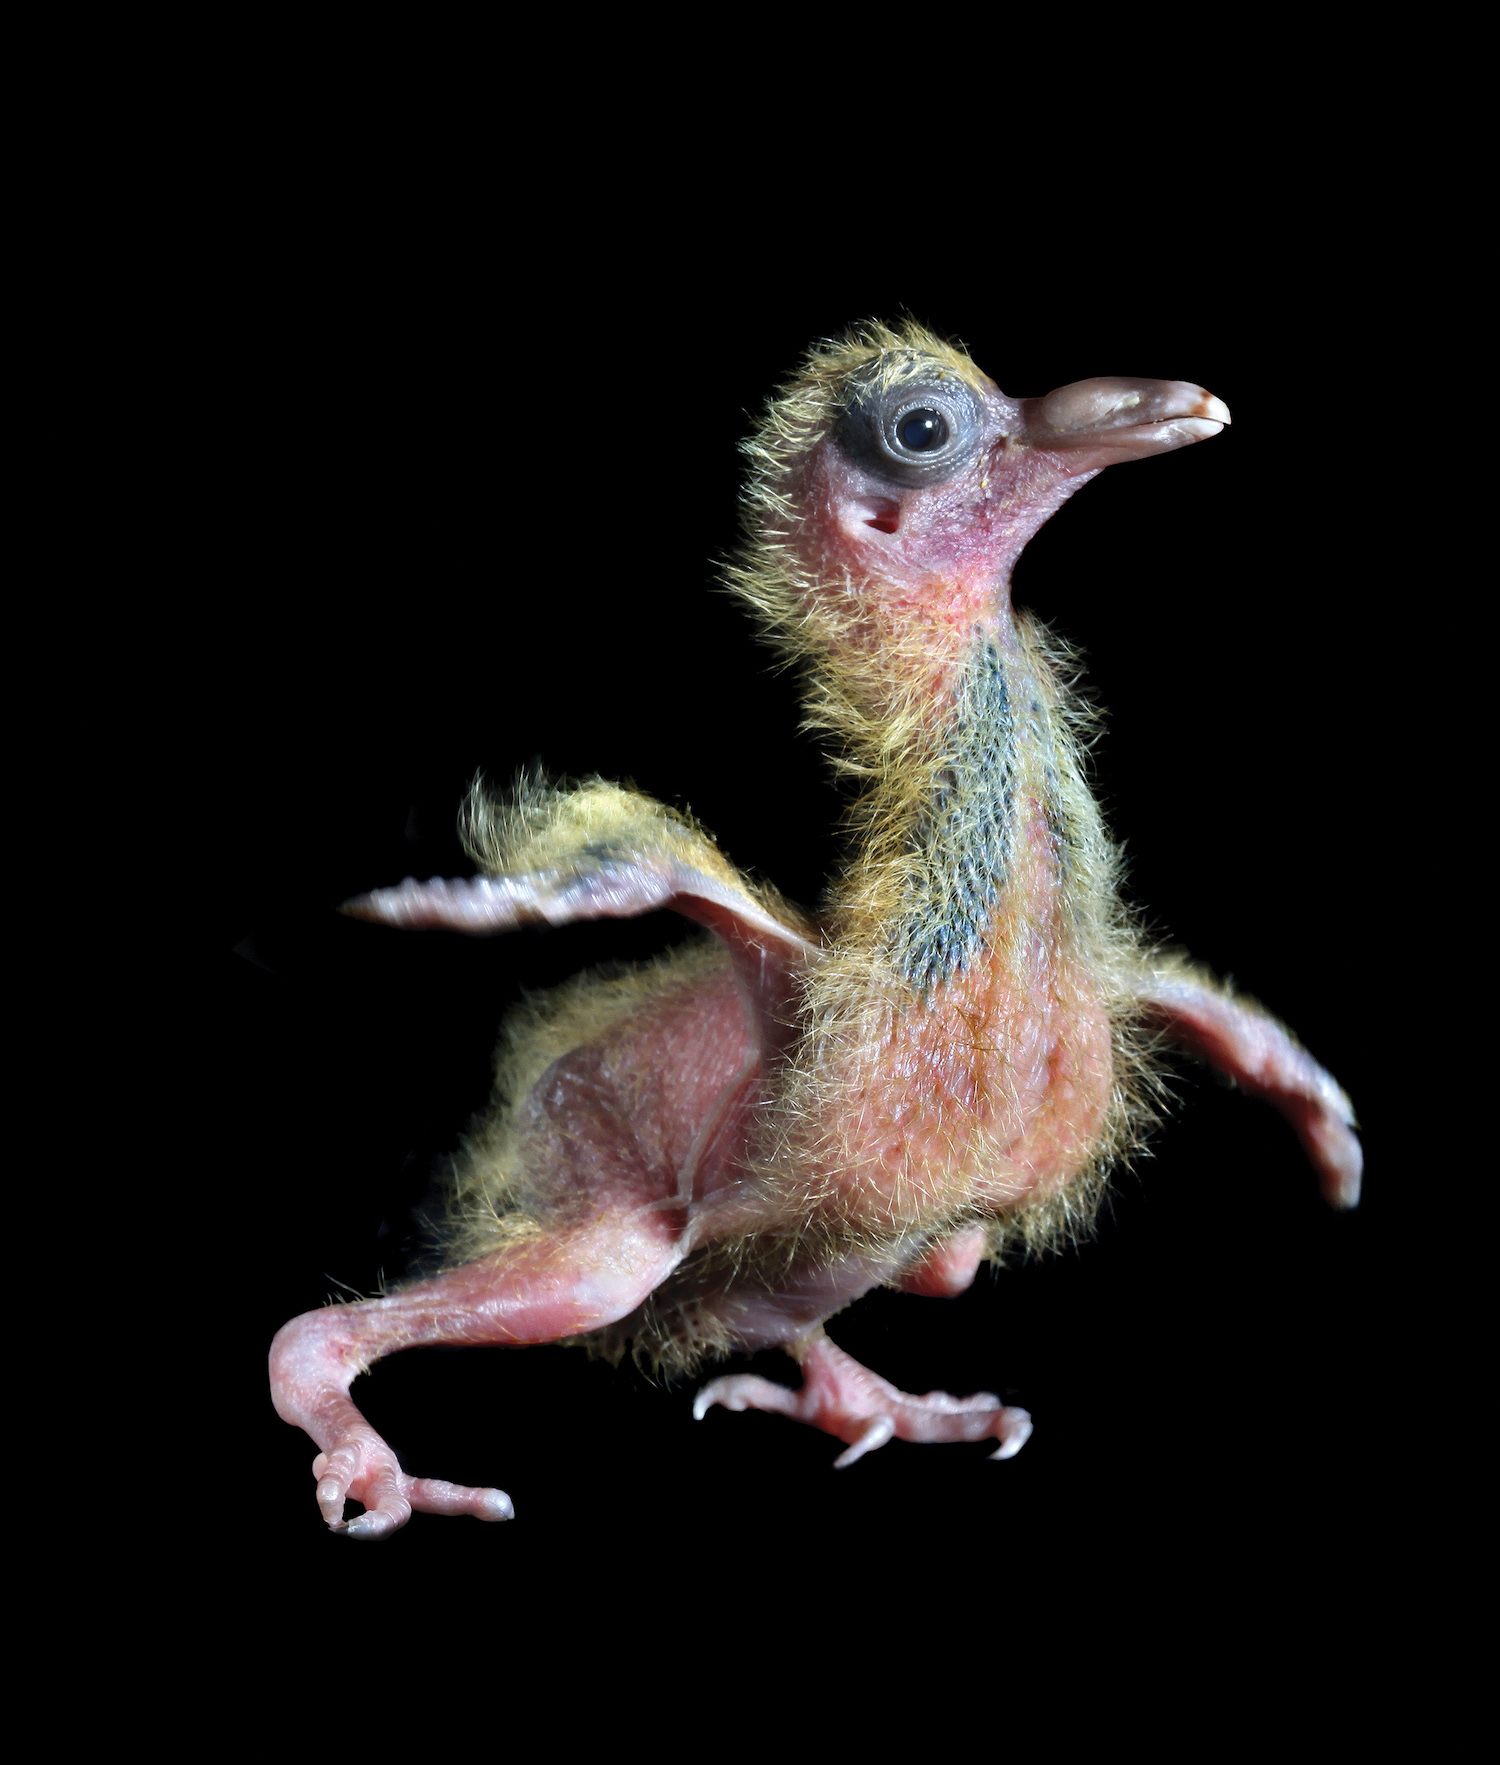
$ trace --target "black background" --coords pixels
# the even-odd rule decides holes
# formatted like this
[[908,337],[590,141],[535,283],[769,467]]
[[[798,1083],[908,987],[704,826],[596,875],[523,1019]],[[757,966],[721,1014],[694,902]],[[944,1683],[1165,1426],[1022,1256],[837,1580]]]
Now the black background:
[[[813,1545],[843,1583],[873,1530],[893,1558],[951,1568],[1128,1558],[1256,1583],[1363,1550],[1362,1490],[1389,1441],[1376,1388],[1406,1330],[1400,1288],[1373,1292],[1395,1100],[1374,1081],[1384,1003],[1367,979],[1383,874],[1381,748],[1388,710],[1367,603],[1378,511],[1346,385],[1349,277],[1335,248],[1291,251],[1229,219],[1193,254],[1148,252],[1125,224],[1073,259],[1014,244],[915,252],[830,219],[821,248],[780,257],[775,216],[746,218],[729,250],[706,253],[684,215],[555,213],[545,230],[406,188],[314,183],[264,222],[236,275],[216,384],[235,412],[226,468],[201,510],[216,536],[210,753],[217,866],[212,1125],[203,1147],[216,1400],[240,1453],[224,1501],[262,1569],[352,1591],[434,1573],[620,1588],[623,1568],[739,1558],[773,1576]],[[413,1471],[507,1488],[519,1517],[503,1528],[420,1515],[391,1543],[364,1549],[325,1535],[312,1500],[311,1445],[276,1419],[265,1392],[264,1353],[278,1324],[335,1293],[398,1278],[421,1243],[415,1217],[465,1122],[484,1105],[497,1026],[520,991],[678,935],[666,919],[476,942],[355,925],[333,908],[368,886],[462,868],[453,814],[476,769],[502,783],[525,763],[621,778],[701,816],[733,859],[813,905],[834,858],[839,792],[799,721],[794,679],[778,675],[713,570],[736,540],[737,444],[766,394],[815,337],[903,308],[952,338],[1013,395],[1115,372],[1195,379],[1228,401],[1234,427],[1208,444],[1104,473],[1027,550],[1015,595],[1086,652],[1090,693],[1108,713],[1095,779],[1148,921],[1289,1021],[1356,1099],[1371,1156],[1364,1209],[1334,1216],[1281,1120],[1208,1078],[1184,1073],[1179,1110],[1080,1252],[990,1278],[953,1303],[877,1294],[836,1321],[834,1337],[906,1389],[996,1389],[1032,1410],[1037,1432],[1017,1461],[995,1466],[977,1448],[895,1445],[835,1475],[835,1441],[774,1417],[690,1414],[690,1396],[558,1349],[410,1353],[384,1364],[355,1394]]]

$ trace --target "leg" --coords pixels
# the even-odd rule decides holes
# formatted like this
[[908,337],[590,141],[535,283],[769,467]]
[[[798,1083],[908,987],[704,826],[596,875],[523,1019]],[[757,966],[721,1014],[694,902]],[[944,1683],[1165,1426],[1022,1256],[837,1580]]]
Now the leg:
[[[528,1240],[383,1299],[330,1307],[295,1318],[276,1335],[270,1358],[273,1402],[281,1418],[306,1431],[321,1449],[313,1464],[319,1506],[329,1527],[365,1539],[384,1537],[404,1524],[414,1510],[509,1520],[513,1507],[504,1492],[406,1476],[393,1453],[347,1395],[355,1376],[402,1348],[431,1344],[508,1345],[553,1341],[625,1317],[680,1261],[675,1232],[661,1213],[643,1209],[631,1217],[607,1216],[544,1239]],[[366,1512],[346,1524],[342,1516],[350,1496],[364,1504]]]
[[1294,1126],[1331,1205],[1355,1207],[1360,1195],[1362,1156],[1349,1100],[1332,1076],[1301,1048],[1286,1029],[1257,1006],[1233,996],[1207,976],[1184,966],[1165,968],[1144,977],[1139,997],[1147,1018],[1196,1055],[1278,1109]]
[[844,1468],[895,1437],[923,1443],[996,1439],[1001,1444],[990,1456],[999,1460],[1015,1456],[1030,1435],[1033,1426],[1026,1410],[1005,1407],[991,1393],[958,1398],[939,1392],[916,1397],[901,1392],[839,1350],[819,1329],[801,1356],[804,1386],[796,1392],[754,1375],[731,1375],[714,1381],[699,1392],[694,1402],[694,1417],[701,1420],[714,1404],[736,1411],[755,1409],[781,1413],[810,1424],[846,1442],[849,1448],[835,1460],[835,1468]]

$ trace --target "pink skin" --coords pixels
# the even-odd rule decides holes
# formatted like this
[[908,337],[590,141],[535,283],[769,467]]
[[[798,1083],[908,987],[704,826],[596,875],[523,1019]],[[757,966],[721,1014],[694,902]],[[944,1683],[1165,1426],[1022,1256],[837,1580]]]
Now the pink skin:
[[971,1287],[985,1258],[987,1235],[983,1227],[974,1227],[957,1233],[935,1246],[893,1283],[902,1292],[931,1297],[955,1297]]
[[679,861],[657,857],[646,863],[624,858],[573,872],[406,883],[351,901],[344,910],[354,916],[412,928],[439,928],[486,936],[526,923],[562,924],[581,919],[634,916],[667,907],[714,932],[724,943],[750,1008],[752,1028],[762,1034],[784,1000],[790,976],[817,953],[817,945],[795,927],[781,923],[745,892]]
[[[319,1507],[330,1527],[367,1540],[388,1535],[418,1510],[508,1519],[514,1510],[504,1493],[409,1477],[347,1394],[354,1377],[393,1351],[428,1344],[516,1346],[578,1335],[625,1317],[665,1280],[695,1245],[754,1224],[754,1200],[737,1177],[762,1084],[765,1049],[784,1042],[788,998],[796,968],[816,954],[803,934],[770,918],[748,895],[736,900],[718,880],[653,857],[615,862],[596,888],[555,878],[508,877],[502,886],[410,882],[350,904],[358,916],[471,932],[495,932],[523,922],[643,912],[664,904],[701,923],[706,900],[732,960],[724,972],[681,988],[654,1009],[564,1058],[546,1077],[548,1125],[528,1147],[537,1163],[555,1166],[590,1203],[589,1219],[381,1299],[304,1314],[283,1327],[272,1346],[271,1381],[277,1413],[309,1434],[321,1449],[314,1462]],[[852,1264],[786,1298],[785,1308],[746,1316],[745,1338],[778,1341],[805,1330],[892,1271]],[[351,1496],[368,1511],[346,1524],[342,1512]]]
[[[381,1538],[404,1524],[413,1510],[468,1514],[487,1520],[510,1519],[514,1510],[504,1492],[406,1476],[389,1448],[346,1394],[355,1377],[379,1359],[402,1348],[439,1343],[510,1346],[552,1341],[626,1316],[680,1261],[680,1227],[665,1215],[639,1209],[605,1213],[587,1226],[477,1261],[386,1299],[303,1314],[279,1331],[271,1351],[272,1396],[281,1418],[302,1428],[321,1448],[313,1464],[319,1508],[330,1527],[360,1538]],[[368,1510],[347,1525],[343,1521],[344,1504],[351,1495]]]
[[1143,978],[1141,1002],[1168,1034],[1212,1067],[1234,1078],[1242,1089],[1269,1102],[1292,1123],[1319,1178],[1325,1199],[1334,1207],[1349,1208],[1359,1203],[1363,1156],[1354,1132],[1352,1104],[1333,1078],[1275,1022],[1207,984],[1189,977],[1174,975]]
[[[729,959],[554,1064],[539,1084],[530,1150],[547,1193],[569,1196],[543,1234],[382,1299],[309,1313],[286,1324],[271,1349],[272,1392],[278,1413],[314,1438],[318,1505],[329,1527],[366,1539],[391,1534],[416,1510],[510,1518],[505,1494],[408,1476],[347,1394],[354,1378],[388,1353],[433,1343],[517,1345],[572,1337],[626,1317],[700,1246],[785,1219],[785,1202],[743,1174],[757,1108],[775,1089],[777,1057],[795,1033],[802,975],[821,958],[818,938],[779,920],[745,890],[652,849],[541,874],[401,885],[352,902],[349,910],[394,924],[493,934],[520,923],[634,915],[666,906],[713,930]],[[946,483],[903,490],[851,464],[831,440],[814,447],[787,493],[804,512],[796,538],[806,566],[860,598],[861,689],[882,700],[881,658],[892,634],[926,626],[935,706],[942,700],[948,665],[980,623],[1011,656],[1020,652],[1008,597],[1011,572],[1024,543],[1082,482],[1111,462],[1164,451],[1218,432],[1228,413],[1201,390],[1176,383],[1089,381],[1033,401],[1010,400],[987,381],[975,387],[988,414],[985,441]],[[950,1043],[906,1033],[885,1048],[859,1126],[848,1124],[847,1205],[891,1208],[878,1146],[860,1133],[921,1133],[921,1111],[942,1097],[951,1121],[981,1110],[1007,1155],[973,1204],[997,1212],[1070,1176],[1089,1144],[1111,1086],[1109,1027],[1086,978],[1060,971],[1042,929],[1020,984],[984,975],[951,984],[954,1009],[1006,1027],[1004,1102],[992,1101],[980,1066],[954,1061]],[[908,1397],[855,1363],[824,1336],[821,1321],[876,1284],[947,1297],[970,1286],[984,1253],[984,1227],[967,1225],[899,1265],[856,1254],[747,1302],[736,1332],[745,1346],[790,1345],[804,1369],[800,1391],[735,1374],[702,1390],[695,1410],[761,1408],[800,1418],[846,1442],[841,1467],[895,1437],[916,1441],[996,1439],[1002,1459],[1021,1448],[1030,1418],[989,1395]],[[1350,1206],[1358,1196],[1359,1154],[1346,1101],[1333,1080],[1270,1019],[1186,974],[1142,974],[1141,1005],[1168,1033],[1291,1119],[1331,1201]],[[1036,805],[1024,886],[1031,923],[1045,928],[1058,883]],[[367,1511],[345,1522],[350,1497]]]

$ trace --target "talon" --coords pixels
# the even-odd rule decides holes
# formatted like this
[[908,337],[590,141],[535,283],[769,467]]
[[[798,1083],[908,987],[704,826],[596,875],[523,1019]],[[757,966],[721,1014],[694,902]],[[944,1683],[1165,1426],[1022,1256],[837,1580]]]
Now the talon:
[[1028,1411],[1017,1408],[1004,1410],[1004,1432],[999,1436],[1001,1444],[989,1457],[993,1460],[1004,1460],[1014,1457],[1027,1442],[1033,1431],[1033,1423]]
[[373,1511],[361,1515],[340,1529],[347,1537],[365,1540],[375,1540],[390,1536],[404,1523],[404,1519],[399,1519],[389,1512]]
[[834,1469],[843,1469],[852,1465],[868,1453],[886,1445],[895,1435],[895,1423],[889,1416],[883,1416],[873,1420],[858,1439],[834,1460]]

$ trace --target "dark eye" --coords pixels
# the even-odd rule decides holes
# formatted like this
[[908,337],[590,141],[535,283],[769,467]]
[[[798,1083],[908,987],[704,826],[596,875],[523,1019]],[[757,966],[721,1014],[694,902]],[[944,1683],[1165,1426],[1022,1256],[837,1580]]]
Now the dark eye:
[[913,453],[924,453],[939,449],[946,444],[950,433],[948,422],[941,412],[925,407],[905,413],[896,424],[897,439],[903,448]]

